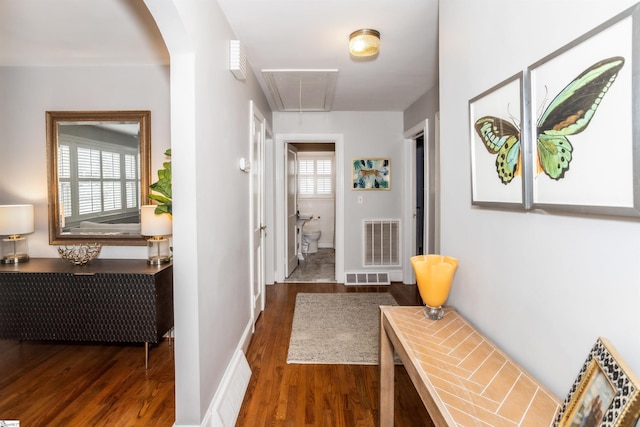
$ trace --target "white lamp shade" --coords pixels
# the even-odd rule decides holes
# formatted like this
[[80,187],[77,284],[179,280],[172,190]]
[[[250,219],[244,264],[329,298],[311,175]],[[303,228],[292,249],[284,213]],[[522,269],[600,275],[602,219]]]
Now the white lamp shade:
[[34,209],[33,205],[0,205],[0,235],[16,235],[30,233],[34,232]]
[[164,236],[172,234],[172,220],[171,215],[167,213],[159,214],[155,214],[156,205],[145,205],[141,207],[141,234],[144,236]]

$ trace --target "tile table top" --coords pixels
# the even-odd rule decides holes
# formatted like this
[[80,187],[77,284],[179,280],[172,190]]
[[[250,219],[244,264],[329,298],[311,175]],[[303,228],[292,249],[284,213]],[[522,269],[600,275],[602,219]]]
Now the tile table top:
[[434,321],[424,316],[422,307],[381,307],[385,328],[392,328],[419,376],[438,404],[443,417],[449,425],[466,426],[550,426],[561,403],[559,399],[544,387],[500,349],[479,332],[455,310],[448,310],[442,320]]

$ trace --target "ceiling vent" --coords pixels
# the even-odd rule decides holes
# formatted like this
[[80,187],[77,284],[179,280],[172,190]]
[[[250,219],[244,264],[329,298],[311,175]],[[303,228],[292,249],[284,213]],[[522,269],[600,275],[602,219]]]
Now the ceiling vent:
[[231,40],[230,43],[229,69],[238,80],[246,80],[246,55],[244,47],[239,40]]
[[314,69],[307,70],[295,69],[270,69],[261,71],[266,81],[271,98],[278,111],[306,112],[331,111],[338,69],[326,69],[322,70]]

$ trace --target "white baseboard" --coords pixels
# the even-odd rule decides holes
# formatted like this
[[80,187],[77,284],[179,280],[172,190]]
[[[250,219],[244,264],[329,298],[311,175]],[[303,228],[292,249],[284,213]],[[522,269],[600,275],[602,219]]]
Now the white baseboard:
[[252,319],[250,319],[244,330],[239,344],[239,348],[246,354],[253,335],[254,329],[254,323]]
[[238,349],[235,354],[226,371],[203,422],[203,427],[234,427],[238,416],[251,375],[251,370],[245,356],[244,352]]
[[173,427],[234,427],[245,395],[252,372],[245,355],[253,333],[253,325],[251,319],[246,326],[235,353],[227,368],[218,388],[200,425],[183,425],[174,424]]
[[390,280],[393,282],[401,282],[403,279],[403,275],[401,270],[393,270],[389,272],[390,276]]
[[246,326],[235,353],[225,372],[222,380],[217,390],[206,414],[201,427],[234,427],[242,404],[251,375],[251,370],[249,365],[245,356],[247,350],[253,333],[253,324],[250,319]]

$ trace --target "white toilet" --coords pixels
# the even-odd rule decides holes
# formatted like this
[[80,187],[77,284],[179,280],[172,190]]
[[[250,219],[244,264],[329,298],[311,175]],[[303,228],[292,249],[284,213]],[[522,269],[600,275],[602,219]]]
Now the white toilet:
[[307,223],[303,228],[302,233],[302,243],[303,253],[318,253],[318,241],[320,237],[321,232],[314,223],[318,220],[312,220]]

